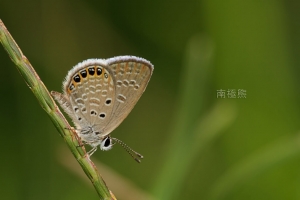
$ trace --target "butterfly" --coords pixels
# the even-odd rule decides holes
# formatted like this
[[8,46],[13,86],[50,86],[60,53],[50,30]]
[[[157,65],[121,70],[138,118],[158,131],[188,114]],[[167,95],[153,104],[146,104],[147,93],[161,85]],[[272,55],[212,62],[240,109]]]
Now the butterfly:
[[76,128],[76,132],[83,142],[93,147],[88,153],[90,157],[96,151],[98,146],[103,150],[110,150],[115,143],[119,143],[136,161],[140,162],[142,155],[134,151],[119,139],[113,138],[109,135],[113,130],[118,127],[131,111],[145,90],[153,72],[154,68],[152,64],[145,59],[133,56],[119,56],[107,59],[89,59],[77,64],[68,73],[63,83],[63,93],[52,91],[51,94],[72,120]]

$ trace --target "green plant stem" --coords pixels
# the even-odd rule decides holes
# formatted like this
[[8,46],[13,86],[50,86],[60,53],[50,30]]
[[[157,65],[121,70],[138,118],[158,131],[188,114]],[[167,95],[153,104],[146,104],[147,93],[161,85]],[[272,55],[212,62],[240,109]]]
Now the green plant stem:
[[77,135],[73,129],[65,129],[70,126],[57,106],[51,96],[49,92],[33,68],[28,60],[24,55],[6,28],[1,19],[0,20],[0,40],[4,48],[7,52],[12,60],[16,65],[18,70],[32,92],[33,92],[41,106],[47,113],[55,126],[61,135],[63,137],[72,153],[88,177],[90,179],[100,198],[104,200],[110,200],[115,199],[114,195],[110,192],[105,183],[98,172],[97,169],[86,153],[84,147],[79,148],[80,140]]

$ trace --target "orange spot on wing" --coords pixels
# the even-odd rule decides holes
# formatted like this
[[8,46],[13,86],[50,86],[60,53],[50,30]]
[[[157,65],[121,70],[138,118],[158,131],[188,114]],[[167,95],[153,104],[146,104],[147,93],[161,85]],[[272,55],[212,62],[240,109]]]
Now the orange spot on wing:
[[129,66],[129,62],[126,62],[124,70],[124,72],[127,72],[129,68],[128,64]]
[[118,63],[116,67],[116,74],[118,74],[120,70],[120,64]]

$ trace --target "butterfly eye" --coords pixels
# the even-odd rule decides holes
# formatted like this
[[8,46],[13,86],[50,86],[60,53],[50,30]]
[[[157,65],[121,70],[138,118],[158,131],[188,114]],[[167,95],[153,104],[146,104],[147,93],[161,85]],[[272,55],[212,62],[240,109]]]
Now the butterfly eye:
[[101,143],[100,145],[100,149],[104,151],[110,150],[111,149],[113,144],[112,143],[111,139],[108,135],[108,137],[104,138]]

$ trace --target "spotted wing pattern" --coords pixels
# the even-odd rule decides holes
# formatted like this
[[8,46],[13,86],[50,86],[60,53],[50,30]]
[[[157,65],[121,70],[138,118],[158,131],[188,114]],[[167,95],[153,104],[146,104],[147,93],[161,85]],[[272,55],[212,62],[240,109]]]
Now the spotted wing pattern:
[[127,58],[117,57],[119,58],[108,59],[108,69],[111,73],[113,77],[115,85],[116,92],[115,93],[115,100],[112,113],[113,111],[112,117],[107,125],[104,130],[104,134],[107,135],[112,131],[126,118],[133,108],[145,90],[153,71],[153,67],[151,63],[143,59],[138,58],[134,57]]
[[75,68],[70,79],[65,79],[70,81],[64,83],[66,96],[69,97],[70,104],[71,104],[74,116],[73,117],[74,123],[82,129],[89,127],[94,127],[94,129],[102,133],[101,127],[103,128],[108,122],[112,114],[113,106],[115,99],[115,89],[114,82],[110,73],[106,68],[105,63],[97,62],[84,62],[79,67]]

